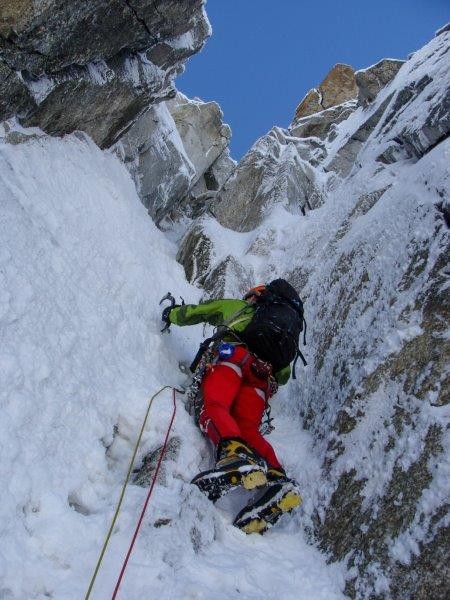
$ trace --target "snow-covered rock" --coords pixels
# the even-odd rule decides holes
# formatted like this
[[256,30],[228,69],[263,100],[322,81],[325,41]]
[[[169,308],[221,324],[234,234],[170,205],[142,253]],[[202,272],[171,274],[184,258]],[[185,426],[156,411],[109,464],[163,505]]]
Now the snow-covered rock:
[[365,105],[373,101],[381,89],[385,87],[395,76],[405,61],[390,59],[384,59],[371,67],[355,72],[355,80],[358,87],[358,101],[361,105]]
[[203,0],[127,0],[87,0],[78,4],[68,1],[50,0],[46,2],[9,2],[0,10],[0,83],[5,81],[0,108],[0,121],[18,114],[23,125],[38,126],[54,136],[78,130],[85,131],[102,147],[110,146],[131,123],[154,102],[174,95],[173,77],[182,70],[185,59],[200,49],[210,33],[210,26],[203,8]]
[[[194,184],[200,179],[224,152],[230,143],[231,131],[229,126],[223,123],[223,114],[217,102],[204,102],[200,100],[191,100],[180,94],[175,99],[168,102],[168,107],[179,133],[186,152],[195,169]],[[206,186],[210,183],[206,180]]]
[[165,102],[152,107],[134,123],[128,132],[123,135],[115,149],[131,173],[136,183],[136,188],[142,201],[157,224],[186,197],[196,177],[196,171],[186,152],[176,126]]
[[222,187],[211,208],[218,221],[225,226],[240,231],[249,231],[259,224],[275,204],[279,204],[295,214],[317,207],[321,201],[321,181],[317,181],[315,173],[308,161],[303,158],[304,145],[302,141],[291,136],[285,131],[279,128],[274,128],[266,135],[259,139],[245,156]]
[[114,148],[132,174],[141,200],[156,223],[160,224],[165,220],[178,220],[184,215],[198,215],[205,210],[204,204],[209,198],[209,191],[216,191],[224,182],[235,167],[235,163],[229,156],[230,127],[222,122],[222,113],[216,102],[205,103],[199,100],[190,100],[179,92],[173,101],[159,103],[145,112],[121,138]]
[[[58,139],[12,124],[0,130],[0,400],[2,411],[0,422],[0,597],[15,600],[53,598],[68,600],[84,597],[111,521],[151,394],[166,384],[182,387],[186,377],[178,370],[178,361],[190,362],[202,336],[201,327],[180,329],[162,337],[159,298],[169,290],[195,303],[201,292],[186,283],[182,269],[175,260],[176,248],[148,217],[128,172],[115,153],[103,151],[80,133]],[[327,565],[324,556],[308,542],[289,518],[280,524],[277,536],[249,539],[231,524],[236,513],[248,500],[246,494],[227,498],[221,506],[212,505],[190,482],[195,473],[211,465],[212,451],[183,407],[182,395],[176,394],[177,411],[167,454],[118,596],[132,600],[155,595],[164,600],[190,597],[226,600],[237,594],[243,598],[276,598],[282,588],[284,599],[296,600],[300,588],[314,600],[343,600],[343,567]],[[136,462],[139,472],[127,489],[120,514],[92,593],[91,598],[110,598],[148,491],[139,486],[148,484],[172,414],[172,392],[166,389],[153,403]],[[296,456],[308,456],[309,435],[298,437],[293,420],[281,414],[283,435],[276,441],[281,453],[288,430],[295,441]],[[294,472],[299,479],[314,479],[318,465],[309,460],[309,474]]]
[[350,115],[357,107],[357,103],[354,99],[344,103],[319,112],[316,112],[311,115],[300,118],[294,120],[289,129],[290,134],[295,137],[304,138],[315,137],[323,140],[335,134],[336,125],[347,119]]

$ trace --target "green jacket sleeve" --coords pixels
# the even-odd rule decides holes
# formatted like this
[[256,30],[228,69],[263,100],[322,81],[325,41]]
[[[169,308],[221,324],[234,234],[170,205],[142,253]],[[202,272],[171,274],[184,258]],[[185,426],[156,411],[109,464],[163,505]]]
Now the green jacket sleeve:
[[197,305],[191,304],[187,304],[174,308],[170,311],[169,318],[171,323],[180,326],[194,325],[200,323],[209,323],[210,325],[217,326],[221,325],[239,311],[247,306],[247,302],[237,299],[222,299],[218,300],[210,300]]

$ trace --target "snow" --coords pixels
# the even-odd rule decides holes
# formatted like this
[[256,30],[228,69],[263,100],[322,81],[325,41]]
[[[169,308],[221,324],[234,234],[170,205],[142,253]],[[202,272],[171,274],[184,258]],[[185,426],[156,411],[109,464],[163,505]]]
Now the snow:
[[[55,140],[36,130],[16,129],[29,138],[23,144],[11,145],[0,131],[0,343],[0,395],[2,410],[0,425],[0,534],[0,596],[9,599],[78,598],[85,594],[109,525],[150,396],[165,384],[180,386],[185,382],[177,367],[178,361],[190,361],[202,333],[201,326],[175,330],[169,335],[161,335],[159,299],[169,290],[195,303],[201,291],[187,284],[181,266],[175,261],[176,247],[153,224],[139,200],[130,175],[114,153],[100,151],[89,139],[79,134]],[[231,525],[235,512],[247,498],[231,497],[221,506],[215,507],[189,484],[190,478],[212,461],[210,448],[183,407],[183,397],[179,394],[173,434],[182,442],[179,456],[165,463],[165,483],[157,484],[119,596],[131,600],[151,595],[163,598],[239,598],[342,599],[345,570],[340,564],[327,565],[325,557],[307,541],[303,528],[302,509],[264,537],[246,536]],[[310,490],[320,465],[314,460],[310,435],[301,431],[289,405],[289,387],[277,395],[275,445],[291,474],[298,479],[304,494],[304,507],[311,504]],[[91,598],[110,598],[147,491],[131,484]],[[138,458],[162,445],[171,414],[171,394],[168,390],[155,400]]]

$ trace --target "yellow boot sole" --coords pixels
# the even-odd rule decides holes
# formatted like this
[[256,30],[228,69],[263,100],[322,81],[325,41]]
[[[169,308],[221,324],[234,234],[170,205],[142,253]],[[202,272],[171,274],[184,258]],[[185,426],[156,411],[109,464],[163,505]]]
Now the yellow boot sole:
[[256,518],[240,529],[247,534],[258,533],[262,533],[266,530],[267,526],[267,523],[265,519],[258,519]]
[[[274,505],[270,509],[271,515],[278,515],[274,522],[276,522],[281,515],[292,510],[300,505],[302,501],[301,497],[297,492],[292,491],[289,492]],[[269,527],[273,525],[270,516],[266,514],[267,518],[261,517],[256,517],[243,526],[238,527],[247,534],[258,533],[263,534]]]
[[279,509],[283,512],[287,512],[297,507],[301,504],[302,500],[301,496],[294,492],[289,492],[285,497],[281,499],[277,505]]
[[243,487],[247,490],[252,490],[258,487],[263,486],[267,484],[267,479],[266,474],[262,471],[255,471],[242,477],[242,483]]

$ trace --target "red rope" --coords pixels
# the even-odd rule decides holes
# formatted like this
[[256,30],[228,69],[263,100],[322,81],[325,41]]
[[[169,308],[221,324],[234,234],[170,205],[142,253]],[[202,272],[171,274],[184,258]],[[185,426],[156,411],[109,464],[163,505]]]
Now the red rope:
[[153,476],[151,485],[148,493],[138,522],[129,548],[126,556],[118,579],[113,593],[112,600],[115,600],[132,551],[138,534],[155,484],[164,455],[166,451],[168,439],[176,413],[176,391],[173,387],[173,411],[170,423],[166,435],[159,459]]

